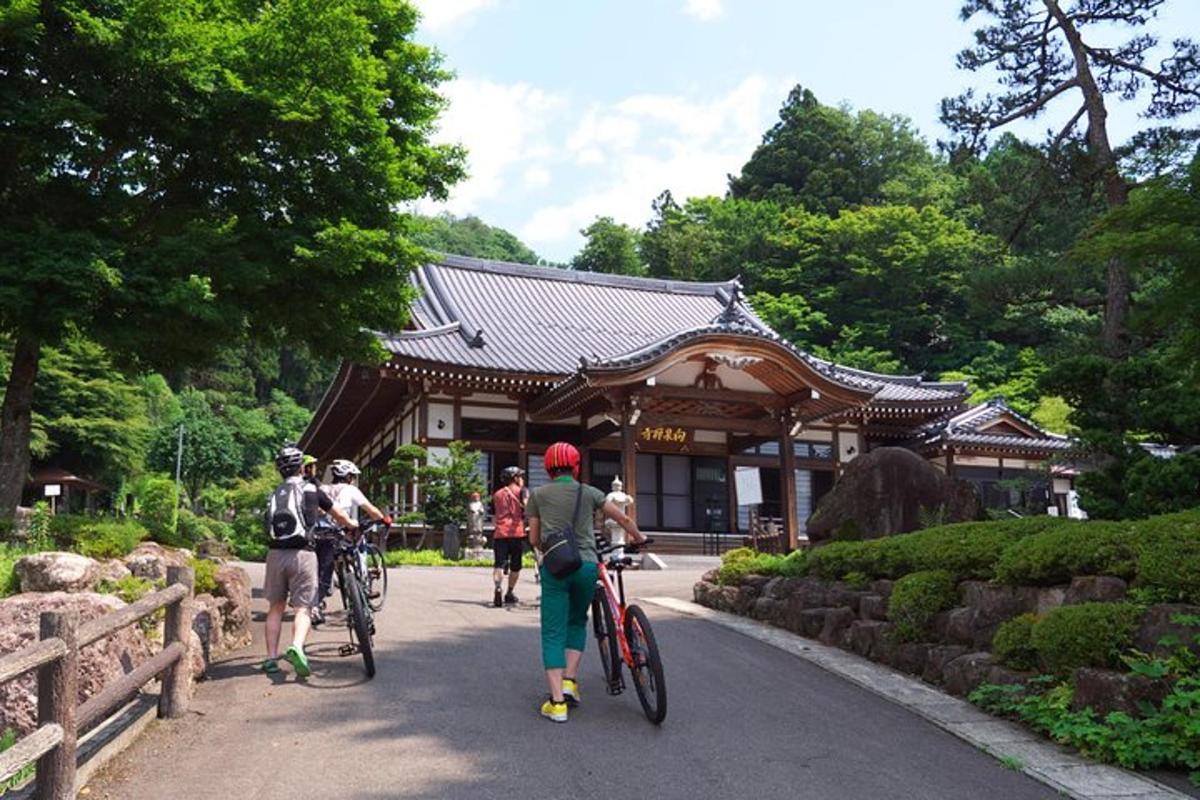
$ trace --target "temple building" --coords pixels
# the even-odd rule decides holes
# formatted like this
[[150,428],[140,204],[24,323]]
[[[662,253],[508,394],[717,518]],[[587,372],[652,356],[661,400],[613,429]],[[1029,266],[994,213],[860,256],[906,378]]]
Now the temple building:
[[[758,318],[742,297],[737,282],[693,283],[600,274],[450,256],[417,269],[410,278],[419,290],[408,331],[377,334],[388,356],[383,364],[342,363],[300,444],[321,459],[348,457],[370,470],[386,464],[399,445],[417,443],[437,457],[452,440],[464,440],[483,453],[482,468],[491,487],[504,467],[515,464],[527,470],[531,487],[548,480],[540,462],[545,447],[558,439],[573,442],[583,451],[583,479],[605,490],[618,474],[635,499],[639,525],[646,530],[691,537],[700,532],[743,533],[749,520],[734,477],[739,467],[756,467],[759,513],[779,519],[791,547],[802,541],[810,510],[852,459],[886,444],[912,447],[955,475],[996,485],[1018,474],[1034,475],[1068,444],[998,404],[966,408],[967,385],[868,372],[832,364],[794,347]],[[393,507],[403,509],[418,506],[419,486],[391,486]]]

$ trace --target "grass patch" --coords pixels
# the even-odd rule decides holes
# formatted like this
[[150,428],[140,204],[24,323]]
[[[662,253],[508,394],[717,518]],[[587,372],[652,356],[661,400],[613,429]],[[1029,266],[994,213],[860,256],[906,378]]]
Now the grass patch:
[[[421,566],[444,567],[493,567],[493,559],[472,559],[450,560],[443,557],[441,551],[436,549],[413,550],[405,549],[389,550],[384,556],[387,566]],[[536,563],[531,553],[526,553],[521,560],[523,568],[535,568]]]

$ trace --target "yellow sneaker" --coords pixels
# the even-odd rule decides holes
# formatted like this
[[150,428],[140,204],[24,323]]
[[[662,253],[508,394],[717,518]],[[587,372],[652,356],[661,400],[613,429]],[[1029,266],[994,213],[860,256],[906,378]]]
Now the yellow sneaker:
[[557,723],[566,723],[568,720],[568,707],[566,702],[561,702],[557,703],[549,698],[541,705],[541,715]]
[[576,680],[563,678],[563,693],[565,701],[569,705],[574,706],[580,703],[581,697],[577,682]]

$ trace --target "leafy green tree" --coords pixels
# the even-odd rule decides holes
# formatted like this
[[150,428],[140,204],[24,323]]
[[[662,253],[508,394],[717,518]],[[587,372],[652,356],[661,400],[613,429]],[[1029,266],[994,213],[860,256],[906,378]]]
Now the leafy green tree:
[[181,415],[156,430],[152,436],[147,457],[147,465],[152,469],[174,475],[178,448],[179,427],[183,426],[184,438],[182,461],[182,480],[194,505],[208,484],[227,480],[236,476],[242,465],[242,452],[229,425],[214,411],[204,393],[189,388],[179,395]]
[[441,197],[462,172],[459,148],[432,145],[428,139],[444,102],[436,88],[446,78],[437,53],[413,41],[418,12],[403,0],[282,0],[271,4],[133,0],[102,4],[71,0],[49,4],[20,0],[0,6],[0,120],[0,332],[13,337],[14,353],[0,416],[0,513],[12,513],[27,475],[33,394],[43,345],[54,345],[73,329],[108,348],[115,358],[157,365],[203,362],[222,348],[244,341],[306,341],[317,354],[370,356],[375,344],[365,329],[393,329],[402,326],[411,291],[400,277],[422,258],[423,251],[404,238],[394,207],[422,196]]
[[519,263],[538,264],[541,260],[537,254],[511,233],[501,228],[488,225],[475,216],[469,215],[459,218],[449,214],[441,214],[434,217],[415,217],[412,222],[411,241],[432,251]]
[[[962,51],[957,58],[960,69],[994,72],[1005,91],[977,98],[972,90],[942,102],[942,121],[960,136],[959,146],[978,150],[990,132],[1019,120],[1039,118],[1058,97],[1072,96],[1075,111],[1058,123],[1047,147],[1052,153],[1075,136],[1081,121],[1087,120],[1082,137],[1093,173],[1100,176],[1106,205],[1111,209],[1127,203],[1131,184],[1121,170],[1107,127],[1107,104],[1113,95],[1129,101],[1150,88],[1145,116],[1167,120],[1190,112],[1200,105],[1200,46],[1182,37],[1172,41],[1172,53],[1156,68],[1147,63],[1159,39],[1145,29],[1163,0],[1079,1],[1068,6],[1060,0],[1014,0],[1000,4],[990,0],[965,0],[960,10],[964,21],[980,14],[988,21],[975,32],[975,45]],[[1115,257],[1107,262],[1103,346],[1109,357],[1120,357],[1129,350],[1128,319],[1133,288],[1126,263]],[[1114,31],[1129,31],[1129,39],[1112,44]]]
[[768,199],[789,205],[796,204],[811,212],[836,213],[840,210],[883,201],[885,185],[892,184],[892,190],[913,193],[922,174],[933,180],[934,157],[905,117],[882,115],[872,111],[853,113],[848,109],[821,105],[810,89],[794,86],[779,113],[780,120],[768,131],[738,176],[731,176],[729,184],[733,198]]
[[462,524],[465,520],[470,493],[486,491],[484,482],[478,470],[481,452],[470,449],[469,442],[453,441],[448,444],[448,457],[431,457],[426,449],[416,445],[405,445],[398,448],[381,478],[385,481],[403,484],[415,481],[420,484],[421,510],[426,524],[437,529],[449,524]]
[[573,259],[570,266],[576,270],[624,275],[640,276],[648,273],[639,255],[638,248],[640,233],[632,227],[614,222],[613,217],[598,217],[594,222],[579,232],[587,239],[583,248]]

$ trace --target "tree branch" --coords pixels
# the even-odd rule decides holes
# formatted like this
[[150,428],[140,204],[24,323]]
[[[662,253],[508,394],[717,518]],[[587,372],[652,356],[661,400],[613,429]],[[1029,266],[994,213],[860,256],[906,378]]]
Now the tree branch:
[[1086,112],[1088,107],[1085,102],[1064,126],[1050,143],[1049,150],[1055,150],[1058,146],[1066,137]]
[[1200,90],[1181,85],[1166,78],[1161,74],[1145,67],[1116,57],[1103,50],[1088,48],[1088,53],[1097,60],[1104,63],[1146,76],[1157,84],[1166,88],[1178,94],[1185,94],[1200,98]]
[[989,125],[989,129],[994,129],[1031,114],[1039,110],[1055,97],[1072,88],[1077,88],[1080,84],[1078,78],[1071,78],[1055,87],[1040,97],[997,120],[992,121]]

